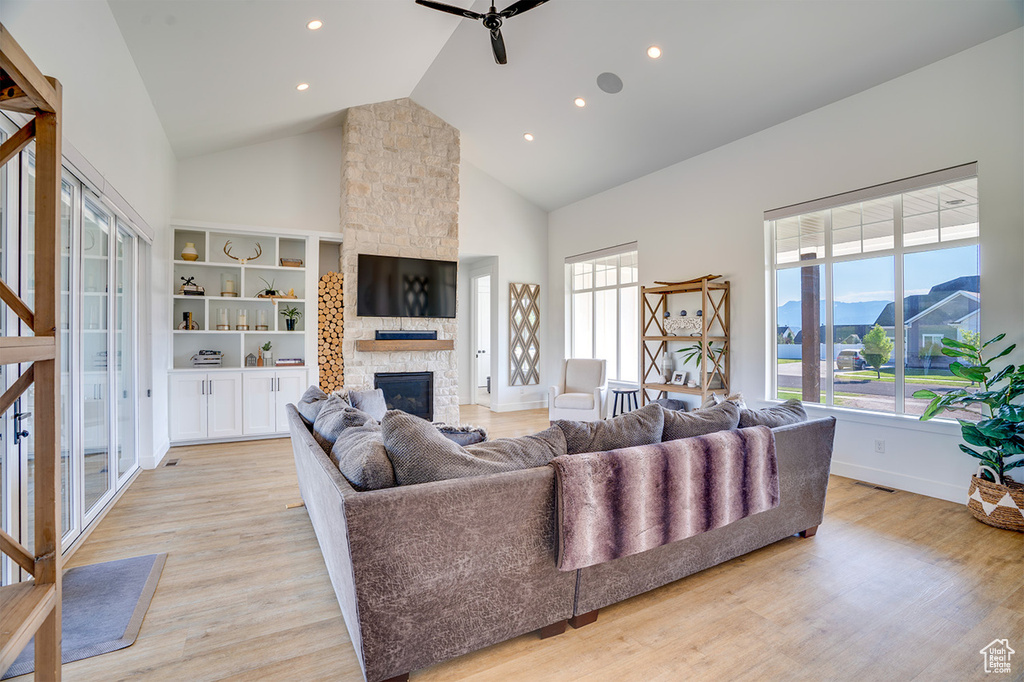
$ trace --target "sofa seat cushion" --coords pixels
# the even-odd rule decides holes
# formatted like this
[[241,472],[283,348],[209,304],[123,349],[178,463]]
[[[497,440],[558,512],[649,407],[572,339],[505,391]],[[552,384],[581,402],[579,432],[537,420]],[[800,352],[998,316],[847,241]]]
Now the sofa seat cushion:
[[358,490],[363,491],[394,487],[396,483],[394,471],[384,446],[380,424],[372,420],[360,426],[347,428],[339,435],[330,452],[330,456],[346,479]]
[[348,399],[353,407],[366,413],[373,419],[378,421],[382,420],[387,408],[386,401],[382,389],[381,388],[362,391],[349,391],[348,395]]
[[590,410],[594,408],[594,393],[563,393],[556,396],[554,400],[554,406],[558,408],[577,409],[583,409]]
[[296,408],[300,416],[307,426],[312,426],[329,396],[317,386],[310,386],[304,393],[300,399],[296,404]]
[[564,433],[567,446],[567,454],[604,451],[661,442],[664,423],[664,410],[660,405],[650,404],[637,410],[609,419],[587,422],[583,421],[557,420],[553,423]]
[[662,442],[705,435],[719,431],[735,429],[739,424],[740,409],[734,402],[726,401],[715,406],[687,412],[664,410],[664,428],[661,438]]
[[741,409],[739,427],[744,428],[754,426],[766,426],[773,428],[801,422],[808,420],[806,412],[799,400],[791,399],[779,405],[761,409]]
[[312,429],[313,437],[326,453],[330,453],[335,442],[345,429],[360,426],[368,422],[374,421],[368,414],[349,405],[345,399],[337,395],[331,395],[325,402],[314,422]]
[[466,446],[486,442],[488,438],[487,430],[482,427],[467,425],[452,425],[439,422],[435,422],[434,425],[440,433],[450,440],[461,446]]
[[465,447],[456,444],[442,434],[429,422],[399,410],[389,410],[381,423],[384,445],[393,466],[397,485],[406,485],[511,471],[545,465],[555,457],[566,453],[565,437],[558,428],[552,427],[537,434],[516,438],[504,438]]

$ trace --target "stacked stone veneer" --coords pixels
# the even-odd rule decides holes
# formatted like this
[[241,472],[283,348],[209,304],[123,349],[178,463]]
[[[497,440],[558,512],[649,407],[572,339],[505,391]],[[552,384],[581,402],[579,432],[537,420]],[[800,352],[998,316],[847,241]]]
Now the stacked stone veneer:
[[343,351],[346,388],[358,390],[372,388],[374,372],[411,372],[432,371],[434,375],[434,420],[457,423],[459,419],[456,355],[455,351],[365,352],[354,349],[357,340],[374,338],[376,329],[436,329],[439,339],[456,339],[456,319],[420,318],[379,318],[357,316],[358,254],[367,254],[450,260],[458,260],[458,215],[460,144],[458,130],[407,98],[348,109],[343,125],[341,202],[342,258],[345,309]]

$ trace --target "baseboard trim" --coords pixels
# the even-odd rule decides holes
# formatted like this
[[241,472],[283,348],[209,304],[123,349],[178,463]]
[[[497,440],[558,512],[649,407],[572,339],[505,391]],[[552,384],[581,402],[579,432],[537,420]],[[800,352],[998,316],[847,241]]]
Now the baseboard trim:
[[956,485],[860,465],[832,460],[831,473],[838,475],[892,488],[958,503],[966,503],[969,480],[965,480],[963,485]]
[[546,400],[537,401],[516,403],[492,404],[490,407],[491,411],[498,412],[507,412],[528,410],[545,408],[548,405]]
[[169,440],[163,442],[154,449],[152,456],[148,457],[140,457],[139,461],[141,468],[148,470],[157,468],[169,451],[170,447]]

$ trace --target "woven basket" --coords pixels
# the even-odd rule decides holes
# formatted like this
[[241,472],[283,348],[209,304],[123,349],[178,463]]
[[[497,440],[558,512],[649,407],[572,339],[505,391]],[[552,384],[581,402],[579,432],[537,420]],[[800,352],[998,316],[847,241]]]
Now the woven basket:
[[1024,486],[1005,476],[1002,484],[991,482],[976,475],[972,477],[969,493],[968,507],[973,516],[981,522],[996,527],[1020,532],[1024,532]]

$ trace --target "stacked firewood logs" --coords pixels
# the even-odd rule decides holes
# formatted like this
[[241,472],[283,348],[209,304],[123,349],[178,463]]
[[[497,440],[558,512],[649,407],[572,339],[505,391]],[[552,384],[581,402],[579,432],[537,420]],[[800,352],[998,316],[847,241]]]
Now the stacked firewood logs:
[[344,383],[344,368],[342,350],[344,314],[343,305],[343,277],[340,273],[330,272],[320,278],[318,290],[319,298],[319,321],[318,356],[320,372],[320,388],[327,393],[342,390]]

